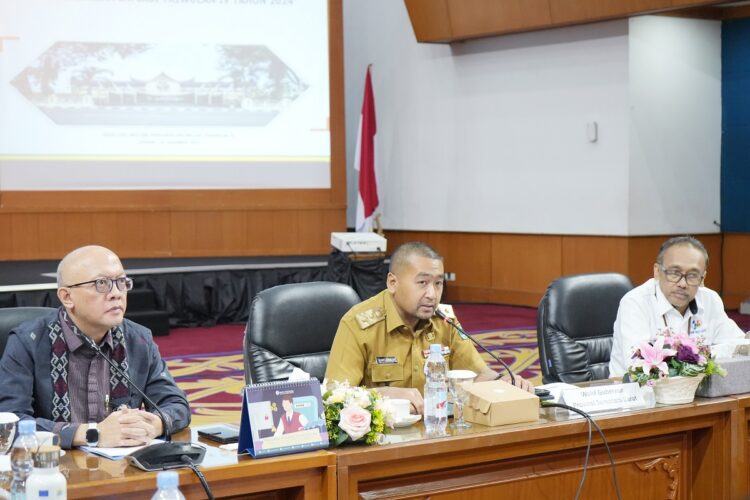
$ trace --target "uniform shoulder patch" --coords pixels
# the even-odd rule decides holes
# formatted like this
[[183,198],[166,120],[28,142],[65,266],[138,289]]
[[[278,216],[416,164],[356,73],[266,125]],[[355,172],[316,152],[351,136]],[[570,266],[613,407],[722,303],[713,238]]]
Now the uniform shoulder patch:
[[385,312],[384,308],[380,307],[376,307],[371,309],[366,310],[359,313],[355,316],[358,324],[360,328],[364,329],[369,327],[385,319]]

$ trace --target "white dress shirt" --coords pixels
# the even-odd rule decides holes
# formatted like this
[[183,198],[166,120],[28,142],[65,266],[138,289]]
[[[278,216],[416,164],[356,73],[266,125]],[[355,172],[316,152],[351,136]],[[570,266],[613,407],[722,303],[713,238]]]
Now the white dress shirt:
[[664,328],[669,327],[676,333],[688,333],[692,337],[702,335],[710,346],[728,339],[743,338],[744,334],[734,321],[727,316],[721,299],[716,292],[703,286],[699,287],[694,299],[689,305],[683,316],[665,297],[654,278],[630,291],[621,299],[614,327],[614,335],[609,367],[610,376],[621,376],[626,373],[633,353],[633,348],[642,342],[652,341]]

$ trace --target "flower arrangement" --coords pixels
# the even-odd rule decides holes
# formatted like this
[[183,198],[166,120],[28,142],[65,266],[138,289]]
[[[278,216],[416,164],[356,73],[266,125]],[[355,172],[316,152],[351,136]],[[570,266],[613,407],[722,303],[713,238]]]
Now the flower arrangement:
[[660,333],[653,342],[643,342],[635,347],[631,364],[628,370],[629,379],[643,385],[653,386],[658,380],[677,376],[694,377],[702,374],[707,375],[718,374],[722,376],[726,376],[726,371],[717,364],[702,336],[692,337],[685,333],[676,333],[667,328]]
[[331,445],[338,446],[348,440],[355,442],[363,439],[369,445],[382,442],[383,435],[393,428],[393,414],[385,403],[381,394],[376,390],[350,386],[348,382],[331,382],[323,395],[326,424]]

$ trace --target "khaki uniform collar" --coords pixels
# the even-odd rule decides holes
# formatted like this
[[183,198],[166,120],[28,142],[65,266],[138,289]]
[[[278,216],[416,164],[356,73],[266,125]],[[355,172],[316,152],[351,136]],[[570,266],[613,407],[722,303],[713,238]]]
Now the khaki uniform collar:
[[[404,329],[410,331],[409,326],[403,321],[390,293],[385,289],[384,296],[384,307],[386,318],[386,331],[390,333]],[[431,318],[427,320],[419,320],[416,326],[415,334],[418,334],[423,331],[432,331],[432,323]]]

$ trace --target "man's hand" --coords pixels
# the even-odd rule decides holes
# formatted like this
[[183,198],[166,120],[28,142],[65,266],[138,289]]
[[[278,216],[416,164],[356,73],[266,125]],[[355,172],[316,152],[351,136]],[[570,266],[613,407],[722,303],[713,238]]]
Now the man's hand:
[[151,441],[151,437],[154,431],[153,427],[145,421],[138,410],[124,408],[110,414],[106,419],[99,423],[99,433],[100,437],[99,446],[106,447],[112,447],[135,446],[145,444]]
[[[535,392],[534,386],[527,380],[519,376],[520,375],[515,375],[515,386],[520,388],[532,394],[536,393]],[[508,383],[511,383],[511,379],[507,374],[500,379]]]
[[[150,443],[152,439],[162,434],[162,423],[159,417],[149,412],[136,409],[131,409],[123,407],[109,415],[106,419],[98,423],[99,439],[98,447],[119,447],[136,446]],[[73,445],[86,445],[85,434],[88,426],[81,424],[78,429],[74,438]]]
[[377,389],[382,395],[392,399],[407,399],[412,403],[411,414],[423,414],[424,401],[420,392],[415,388],[380,387],[375,389]]
[[[488,367],[479,374],[475,380],[477,382],[493,380],[497,379],[498,373]],[[530,393],[534,394],[534,386],[528,381],[516,374],[515,377],[515,386],[520,388]],[[500,379],[508,383],[512,383],[509,375],[504,375]]]

